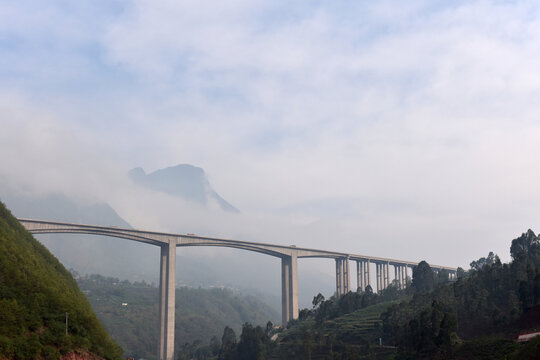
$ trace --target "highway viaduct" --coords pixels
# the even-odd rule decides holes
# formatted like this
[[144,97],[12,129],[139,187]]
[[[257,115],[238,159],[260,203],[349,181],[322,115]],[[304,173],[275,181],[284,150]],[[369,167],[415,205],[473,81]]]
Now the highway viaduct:
[[[17,219],[31,234],[41,234],[62,233],[99,235],[127,239],[161,247],[160,259],[159,314],[159,348],[158,352],[160,360],[174,360],[175,291],[176,247],[195,246],[213,246],[234,248],[256,252],[280,258],[281,262],[282,306],[282,326],[286,325],[288,321],[298,317],[298,278],[297,262],[299,258],[326,258],[335,260],[336,268],[336,294],[339,296],[351,291],[350,280],[350,262],[356,262],[356,274],[357,288],[362,290],[371,285],[371,268],[375,267],[376,290],[380,291],[391,285],[390,266],[395,270],[393,278],[399,287],[405,287],[409,271],[415,267],[418,263],[400,260],[354,254],[288,246],[190,235],[155,232],[104,226],[86,225],[27,219]],[[431,265],[434,271],[447,270],[451,279],[456,277],[456,268]]]

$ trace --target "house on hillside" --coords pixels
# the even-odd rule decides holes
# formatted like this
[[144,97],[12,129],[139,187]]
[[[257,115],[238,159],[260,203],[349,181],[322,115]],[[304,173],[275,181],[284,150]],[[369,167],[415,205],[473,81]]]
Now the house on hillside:
[[536,332],[535,332],[518,335],[517,342],[525,342],[530,340],[535,337],[540,335],[540,331]]

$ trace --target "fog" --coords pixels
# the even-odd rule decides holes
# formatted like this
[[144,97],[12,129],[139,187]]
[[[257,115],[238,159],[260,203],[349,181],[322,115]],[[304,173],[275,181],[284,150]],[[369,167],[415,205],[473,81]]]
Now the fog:
[[[345,1],[305,4],[300,2],[238,1],[208,6],[195,2],[95,1],[67,5],[57,0],[37,5],[29,0],[0,4],[3,20],[0,31],[6,41],[0,44],[0,181],[12,190],[28,194],[61,193],[85,205],[105,201],[135,228],[197,234],[317,248],[468,268],[469,262],[493,251],[508,262],[510,241],[529,228],[539,232],[540,134],[540,74],[538,70],[540,24],[538,3],[529,0],[516,3],[412,1],[407,3],[388,1],[366,4]],[[148,172],[182,163],[203,167],[215,191],[241,211],[238,215],[221,211],[217,206],[204,207],[137,187],[127,178],[127,170],[140,165]],[[332,276],[333,263],[306,265],[306,269]],[[220,249],[205,249],[204,256],[220,256]]]

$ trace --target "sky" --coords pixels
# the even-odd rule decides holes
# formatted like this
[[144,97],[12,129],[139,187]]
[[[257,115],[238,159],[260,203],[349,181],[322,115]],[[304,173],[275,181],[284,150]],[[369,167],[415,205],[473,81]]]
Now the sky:
[[[2,0],[0,4],[0,179],[24,192],[61,192],[84,201],[107,201],[135,227],[201,233],[318,248],[468,268],[468,263],[493,251],[508,262],[510,241],[530,228],[540,232],[540,63],[540,4],[535,1],[297,1],[235,0],[223,2],[139,0],[19,1]],[[182,163],[203,167],[215,191],[241,211],[238,215],[203,209],[147,193],[136,197],[125,175],[128,170],[139,165],[147,172]]]

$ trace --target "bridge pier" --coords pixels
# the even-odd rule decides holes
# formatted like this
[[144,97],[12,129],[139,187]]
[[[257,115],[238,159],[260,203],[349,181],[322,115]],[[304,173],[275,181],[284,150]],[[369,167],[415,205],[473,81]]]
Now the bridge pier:
[[383,289],[386,289],[388,287],[389,279],[389,268],[388,263],[384,263],[386,264],[383,264],[384,270],[384,280]]
[[383,267],[382,263],[379,263],[378,266],[379,280],[378,289],[377,287],[378,292],[382,291],[383,287],[384,270]]
[[[366,287],[371,285],[370,268],[370,260],[368,259],[365,263],[365,267],[366,271],[364,273],[364,283],[366,286]],[[364,290],[365,292],[365,287]]]
[[357,290],[363,291],[364,287],[364,262],[359,260],[356,261],[357,271]]
[[343,294],[349,293],[350,289],[350,266],[349,268],[350,263],[349,258],[343,258],[343,270],[344,268],[343,275],[344,279],[343,284],[344,286],[343,291],[344,289]]
[[342,258],[335,258],[336,266],[336,293],[338,297],[350,291],[350,276],[349,259],[346,257]]
[[380,265],[379,263],[375,263],[376,269],[376,288],[377,294],[380,290]]
[[382,263],[378,262],[380,263],[376,263],[377,284],[377,291],[378,293],[384,289],[385,289],[386,281],[386,264]]
[[404,269],[403,265],[401,265],[395,264],[396,274],[396,278],[398,281],[398,283],[399,289],[403,289],[405,286],[403,269]]
[[290,320],[298,318],[298,280],[297,257],[294,253],[293,255],[281,257],[282,281],[282,326],[285,327]]
[[381,264],[382,272],[382,279],[381,290],[384,290],[386,288],[387,274],[387,268],[385,263],[383,263]]
[[390,275],[389,277],[390,263],[388,262],[377,262],[376,265],[376,272],[377,288],[377,292],[379,292],[387,288],[390,284]]
[[370,264],[369,258],[368,260],[358,260],[356,261],[357,265],[357,288],[361,291],[365,291],[365,289],[369,284],[370,286],[370,274],[369,270]]
[[175,313],[175,275],[176,253],[176,240],[170,240],[168,244],[161,245],[160,266],[159,310],[160,314],[158,352],[160,360],[174,360],[174,347]]
[[343,279],[342,272],[342,261],[339,257],[335,259],[336,267],[336,294],[338,297],[341,296],[343,287],[342,283]]
[[402,266],[402,272],[403,278],[402,282],[403,284],[403,288],[405,288],[407,287],[408,269],[407,265],[403,265],[405,266]]

